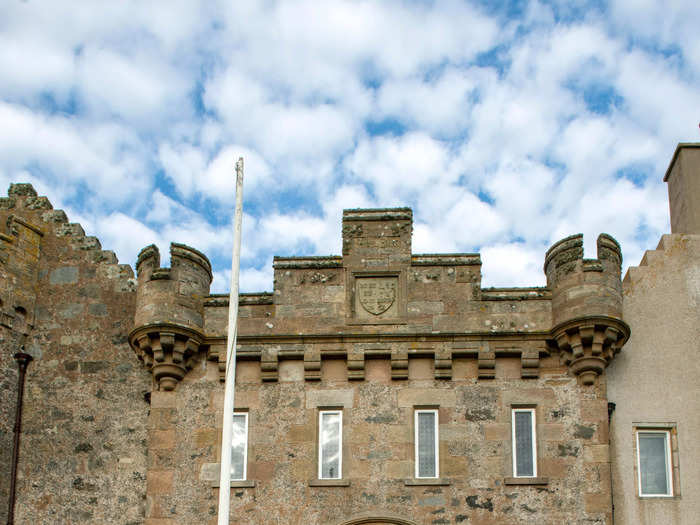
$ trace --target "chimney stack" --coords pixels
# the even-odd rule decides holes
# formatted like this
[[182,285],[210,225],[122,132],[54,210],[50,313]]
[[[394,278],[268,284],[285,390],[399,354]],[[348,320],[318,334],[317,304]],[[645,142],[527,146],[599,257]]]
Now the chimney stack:
[[700,143],[679,143],[664,177],[664,181],[668,183],[671,226],[671,233],[690,234],[700,234]]

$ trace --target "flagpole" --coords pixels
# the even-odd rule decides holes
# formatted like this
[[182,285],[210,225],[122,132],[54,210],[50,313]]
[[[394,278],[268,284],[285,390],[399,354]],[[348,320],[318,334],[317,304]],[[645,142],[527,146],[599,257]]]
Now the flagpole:
[[230,287],[228,327],[224,399],[221,450],[218,520],[218,525],[228,525],[230,508],[230,488],[233,414],[234,408],[234,393],[235,379],[237,323],[239,299],[239,279],[243,191],[243,160],[241,156],[236,163],[236,199],[231,276]]

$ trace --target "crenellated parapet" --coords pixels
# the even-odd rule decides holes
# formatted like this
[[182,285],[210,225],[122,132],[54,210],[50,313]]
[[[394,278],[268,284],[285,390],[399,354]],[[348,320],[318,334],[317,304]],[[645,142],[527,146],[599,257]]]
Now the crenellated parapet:
[[204,340],[204,300],[208,296],[212,278],[211,263],[201,252],[182,244],[172,243],[170,248],[171,266],[164,268],[160,266],[160,252],[154,244],[141,250],[137,260],[137,292],[135,326],[129,337],[131,345],[138,356],[152,372],[159,389],[172,390],[192,366],[192,361],[198,353]]
[[601,234],[597,241],[597,259],[583,259],[583,236],[579,234],[565,238],[555,244],[547,251],[544,268],[548,286],[552,292],[552,337],[570,371],[581,378],[584,384],[592,384],[629,337],[629,328],[622,320],[621,249],[616,240],[607,234]]

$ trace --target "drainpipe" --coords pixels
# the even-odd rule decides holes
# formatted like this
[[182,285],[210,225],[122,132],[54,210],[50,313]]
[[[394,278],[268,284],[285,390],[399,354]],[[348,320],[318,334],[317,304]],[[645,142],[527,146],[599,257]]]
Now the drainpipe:
[[13,450],[11,468],[10,489],[8,515],[7,525],[14,525],[14,513],[15,501],[16,483],[20,438],[22,409],[24,384],[27,367],[33,356],[23,352],[14,353],[14,359],[17,361],[19,370],[17,396],[17,401],[15,417]]
[[[612,458],[610,458],[610,464],[609,462],[610,472],[610,477],[611,499],[611,517],[612,525],[614,525],[615,521],[614,493],[613,484],[613,477]],[[608,407],[608,422],[609,452],[610,457],[611,431],[611,425],[612,415],[615,410],[616,406],[615,402],[608,402],[607,409]]]

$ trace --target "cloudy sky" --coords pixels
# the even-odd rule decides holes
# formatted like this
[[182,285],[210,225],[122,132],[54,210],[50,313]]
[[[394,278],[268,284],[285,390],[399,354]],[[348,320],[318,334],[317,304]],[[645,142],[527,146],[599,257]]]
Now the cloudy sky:
[[0,182],[3,192],[11,182],[27,181],[126,262],[133,265],[139,249],[156,242],[166,261],[169,242],[183,242],[206,252],[215,266],[214,292],[228,290],[234,197],[233,165],[238,155],[246,158],[242,291],[272,290],[272,255],[339,255],[342,208],[409,206],[414,210],[413,253],[481,251],[485,286],[543,285],[542,262],[548,245],[566,235],[584,232],[587,257],[595,257],[595,237],[604,230],[622,243],[626,265],[638,263],[644,250],[655,247],[661,234],[669,230],[666,189],[661,179],[677,142],[700,141],[700,4],[697,0],[405,1],[118,1],[4,1],[0,23]]

